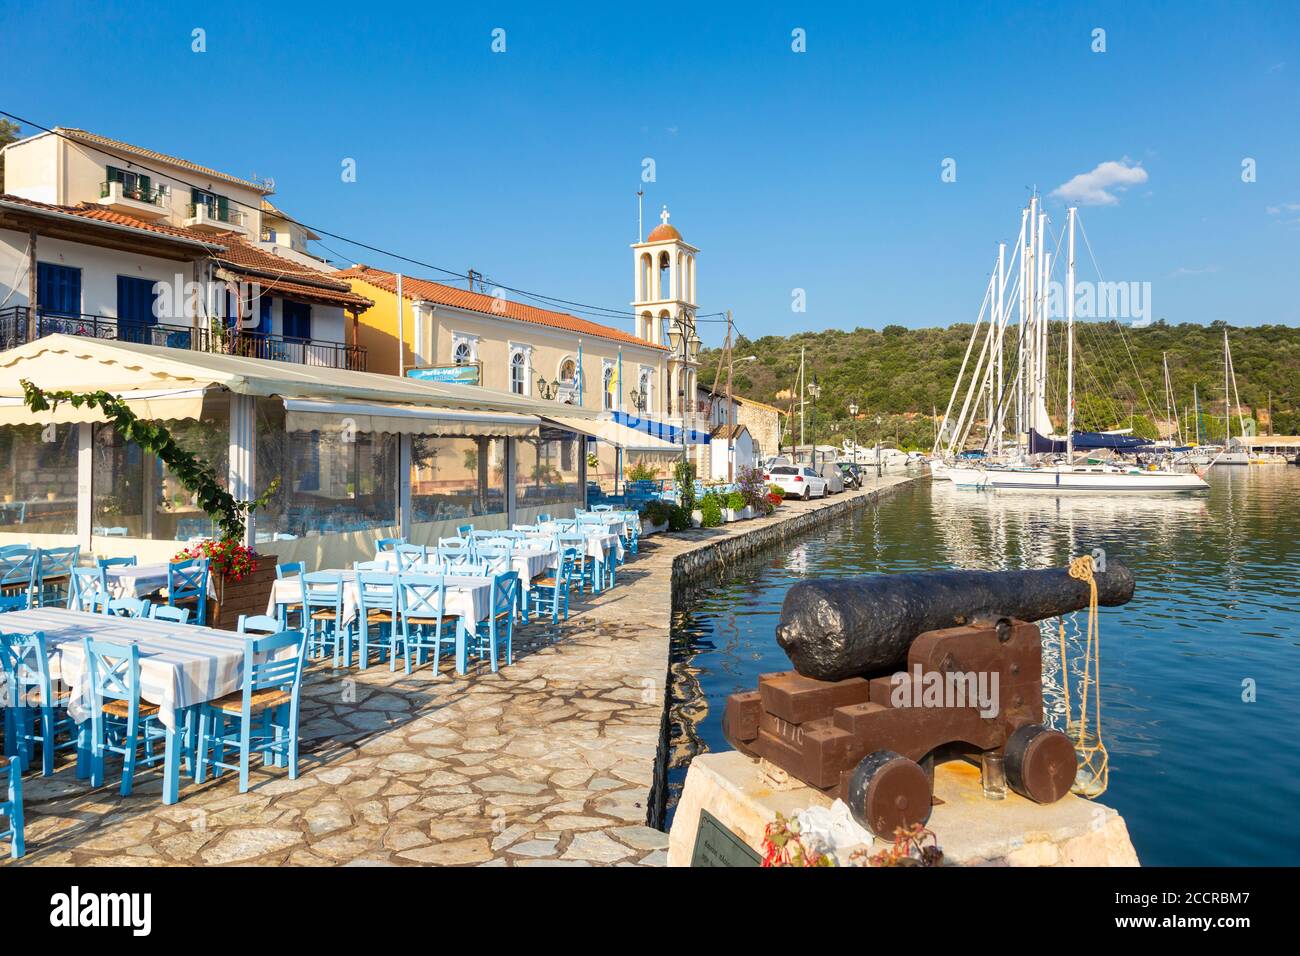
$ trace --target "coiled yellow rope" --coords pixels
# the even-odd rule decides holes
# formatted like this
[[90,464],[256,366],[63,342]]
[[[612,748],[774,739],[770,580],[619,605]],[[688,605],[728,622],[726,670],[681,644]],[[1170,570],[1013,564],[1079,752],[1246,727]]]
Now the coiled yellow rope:
[[[1096,798],[1106,791],[1108,784],[1108,753],[1102,739],[1101,716],[1098,593],[1091,554],[1071,559],[1068,572],[1071,577],[1088,583],[1090,588],[1087,635],[1082,666],[1082,691],[1079,716],[1077,722],[1073,718],[1069,692],[1070,677],[1063,620],[1058,623],[1062,680],[1066,713],[1067,734],[1073,733],[1080,765],[1072,791],[1087,798]],[[1089,726],[1089,689],[1091,685],[1094,699],[1091,733]]]

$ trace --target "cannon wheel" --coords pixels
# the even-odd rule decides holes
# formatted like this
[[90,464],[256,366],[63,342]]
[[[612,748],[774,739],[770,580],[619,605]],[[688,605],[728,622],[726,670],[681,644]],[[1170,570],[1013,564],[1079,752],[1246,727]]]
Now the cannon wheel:
[[1008,784],[1018,793],[1040,804],[1053,803],[1068,793],[1075,781],[1077,770],[1077,756],[1073,744],[1064,734],[1037,724],[1022,726],[1012,733],[1005,746],[1005,764]]
[[865,757],[853,771],[849,781],[847,802],[856,821],[879,837],[892,838],[897,827],[909,828],[916,823],[925,823],[930,817],[932,785],[926,771],[915,762],[892,751],[880,750]]

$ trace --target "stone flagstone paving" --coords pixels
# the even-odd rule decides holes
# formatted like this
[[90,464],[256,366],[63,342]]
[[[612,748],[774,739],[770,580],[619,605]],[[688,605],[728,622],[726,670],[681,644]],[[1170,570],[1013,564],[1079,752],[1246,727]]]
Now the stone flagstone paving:
[[[467,865],[522,866],[665,865],[667,835],[646,825],[668,668],[673,558],[723,534],[740,534],[767,522],[753,521],[715,531],[652,537],[619,573],[618,587],[599,596],[575,594],[571,620],[557,628],[536,621],[516,631],[515,665],[456,678],[447,660],[437,676],[428,665],[408,675],[384,665],[335,671],[326,663],[312,664],[304,683],[300,775],[291,781],[285,769],[252,767],[250,792],[240,795],[234,773],[198,786],[183,777],[180,802],[163,807],[159,772],[139,769],[133,795],[120,798],[115,764],[110,763],[105,786],[91,792],[66,758],[52,777],[25,776],[27,855],[19,865]],[[821,505],[817,502],[782,506],[786,518]]]

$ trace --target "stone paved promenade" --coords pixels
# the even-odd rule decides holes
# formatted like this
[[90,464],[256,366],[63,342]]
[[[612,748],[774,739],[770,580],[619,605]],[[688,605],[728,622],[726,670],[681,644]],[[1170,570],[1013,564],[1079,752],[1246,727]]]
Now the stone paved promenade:
[[[179,803],[163,807],[159,772],[140,770],[132,797],[120,798],[111,763],[108,785],[92,792],[66,759],[51,778],[25,777],[28,855],[18,864],[47,865],[664,865],[668,836],[646,825],[668,673],[672,565],[681,554],[843,501],[847,494],[828,501],[782,505],[775,517],[681,535],[651,537],[619,573],[618,587],[599,596],[575,595],[570,621],[557,629],[535,622],[516,633],[516,663],[493,676],[486,668],[461,678],[425,667],[408,676],[383,666],[335,672],[328,664],[313,664],[304,684],[303,749],[298,780],[289,780],[284,769],[253,767],[250,792],[240,795],[234,774],[201,785],[183,784]],[[883,481],[886,488],[908,479],[900,476]]]

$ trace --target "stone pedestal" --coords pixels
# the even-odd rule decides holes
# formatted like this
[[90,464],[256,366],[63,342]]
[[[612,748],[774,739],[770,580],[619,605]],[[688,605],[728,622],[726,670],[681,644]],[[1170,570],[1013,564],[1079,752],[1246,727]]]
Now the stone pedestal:
[[[963,761],[950,761],[935,767],[935,795],[943,802],[935,805],[928,823],[944,853],[946,865],[1045,866],[1138,866],[1139,862],[1122,818],[1111,808],[1070,795],[1053,804],[1040,806],[1009,791],[1005,800],[991,801],[983,797],[978,768]],[[819,791],[795,782],[776,786],[761,772],[759,762],[734,751],[697,756],[692,762],[670,833],[668,860],[670,866],[690,866],[701,809],[706,810],[760,854],[763,833],[778,811],[787,816],[812,805],[830,806],[831,800]],[[869,849],[874,853],[890,844],[878,839]]]

